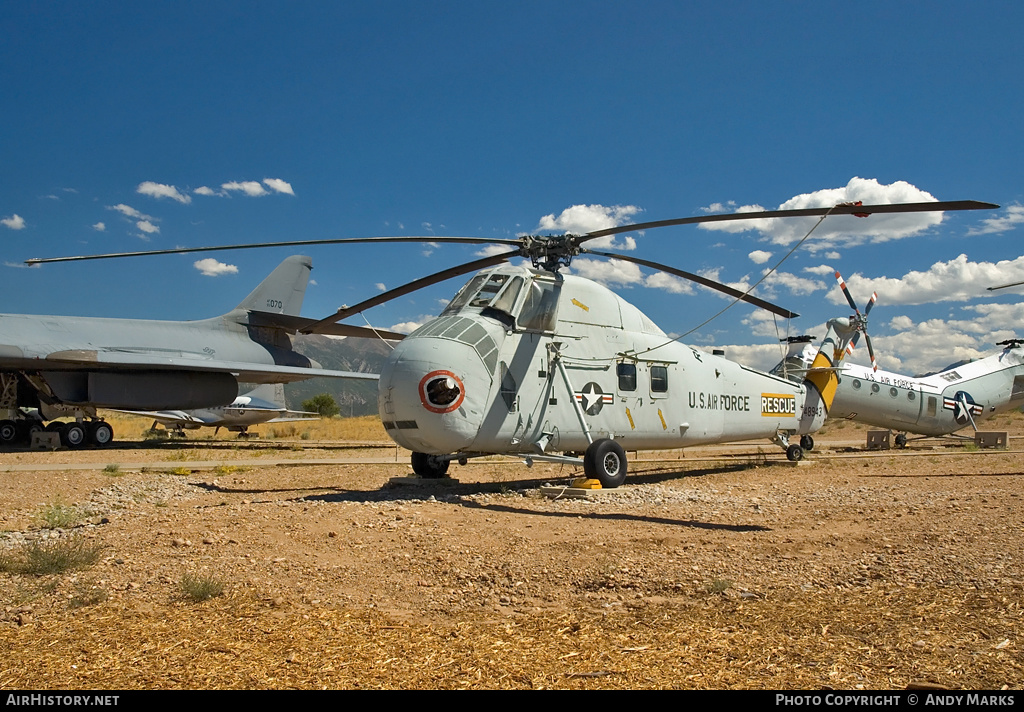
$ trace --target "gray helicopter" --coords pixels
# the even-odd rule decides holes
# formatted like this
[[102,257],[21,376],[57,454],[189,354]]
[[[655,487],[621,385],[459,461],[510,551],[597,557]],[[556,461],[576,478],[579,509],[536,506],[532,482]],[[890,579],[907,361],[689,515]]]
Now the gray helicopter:
[[[846,346],[863,330],[865,319],[859,314],[833,320],[812,365],[800,383],[746,367],[671,339],[637,308],[598,283],[562,272],[576,255],[589,254],[638,264],[690,280],[789,319],[796,313],[717,282],[669,266],[621,254],[588,249],[583,244],[596,238],[658,227],[724,221],[805,216],[854,215],[994,208],[994,204],[961,201],[887,205],[844,204],[832,207],[710,215],[621,226],[579,235],[525,236],[513,239],[414,237],[353,238],[166,250],[31,261],[44,262],[288,245],[420,241],[507,245],[509,250],[448,269],[375,296],[300,329],[312,333],[335,326],[338,321],[415,290],[478,270],[441,314],[396,345],[382,371],[377,393],[380,417],[391,439],[412,451],[412,470],[424,477],[444,477],[451,462],[493,454],[582,465],[586,475],[606,488],[621,485],[627,474],[626,451],[770,438],[786,449],[788,459],[798,460],[804,455],[800,440],[821,427],[832,403]],[[533,266],[498,266],[515,257],[526,257]]]
[[[317,377],[376,379],[376,374],[326,370],[292,349],[290,335],[314,322],[299,315],[312,264],[310,257],[293,256],[286,259],[234,309],[216,318],[194,321],[167,321],[59,316],[0,315],[0,445],[28,439],[34,430],[57,430],[64,446],[107,445],[115,438],[112,427],[98,415],[97,409],[153,410],[205,408],[229,405],[238,395],[238,382],[280,383]],[[403,335],[338,324],[333,334],[401,339]],[[57,421],[62,417],[74,418],[72,422]]]

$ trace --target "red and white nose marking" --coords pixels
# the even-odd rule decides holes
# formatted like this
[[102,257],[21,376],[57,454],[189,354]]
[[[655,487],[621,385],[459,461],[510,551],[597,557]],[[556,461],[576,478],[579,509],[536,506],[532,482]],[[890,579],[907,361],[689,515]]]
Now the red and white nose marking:
[[452,412],[461,406],[465,398],[465,386],[459,377],[449,370],[434,370],[422,378],[419,383],[419,394],[422,405],[430,412],[441,414]]

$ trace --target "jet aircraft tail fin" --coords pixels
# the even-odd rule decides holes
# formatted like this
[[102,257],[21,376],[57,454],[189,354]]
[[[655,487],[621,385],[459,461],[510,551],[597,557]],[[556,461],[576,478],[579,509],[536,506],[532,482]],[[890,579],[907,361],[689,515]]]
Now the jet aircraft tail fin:
[[269,383],[262,384],[244,394],[249,397],[283,409],[287,409],[284,386],[284,383]]
[[313,262],[309,256],[296,255],[287,258],[238,305],[237,310],[255,311],[296,316],[300,313]]

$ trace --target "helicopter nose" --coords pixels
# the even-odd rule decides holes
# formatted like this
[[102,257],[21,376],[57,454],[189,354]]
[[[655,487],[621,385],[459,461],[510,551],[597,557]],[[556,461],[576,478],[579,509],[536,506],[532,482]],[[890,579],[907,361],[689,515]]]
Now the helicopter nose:
[[448,454],[467,449],[477,436],[492,379],[475,349],[469,345],[439,338],[411,338],[398,343],[382,370],[378,387],[379,410],[382,421],[389,434],[398,444],[411,450],[428,454]]

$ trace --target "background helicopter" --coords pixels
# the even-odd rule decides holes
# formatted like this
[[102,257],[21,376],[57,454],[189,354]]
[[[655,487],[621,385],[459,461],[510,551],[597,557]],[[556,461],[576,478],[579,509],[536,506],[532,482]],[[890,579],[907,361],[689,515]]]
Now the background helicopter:
[[[840,371],[830,417],[848,419],[896,431],[895,444],[900,448],[907,444],[907,433],[928,437],[948,436],[966,427],[978,430],[978,424],[991,416],[1024,406],[1024,340],[1010,339],[997,344],[1003,347],[1001,352],[981,359],[951,366],[937,373],[921,376],[909,376],[846,362]],[[812,336],[789,337],[789,353],[771,372],[800,381],[814,359],[816,351],[810,344]]]
[[[412,237],[351,238],[197,248],[32,260],[28,263],[289,245],[371,242],[456,242],[505,245],[513,249],[456,266],[385,292],[300,329],[312,333],[333,327],[342,319],[421,288],[480,269],[439,316],[399,343],[384,366],[378,388],[379,414],[391,438],[413,451],[413,471],[428,477],[443,477],[451,461],[489,454],[519,455],[525,459],[582,463],[586,474],[608,488],[621,484],[627,473],[625,449],[651,449],[769,437],[785,447],[790,460],[800,459],[803,449],[789,438],[813,433],[824,422],[836,388],[836,370],[850,341],[865,327],[863,315],[833,320],[807,378],[798,384],[677,343],[632,305],[595,282],[562,272],[578,254],[593,254],[646,266],[688,279],[787,318],[796,314],[739,290],[676,268],[616,253],[585,249],[582,244],[595,238],[658,227],[723,221],[805,216],[853,215],[993,208],[992,204],[961,201],[868,206],[847,204],[832,207],[710,215],[621,226],[578,235],[526,236],[515,239]],[[533,267],[497,266],[515,257],[529,258]]]

